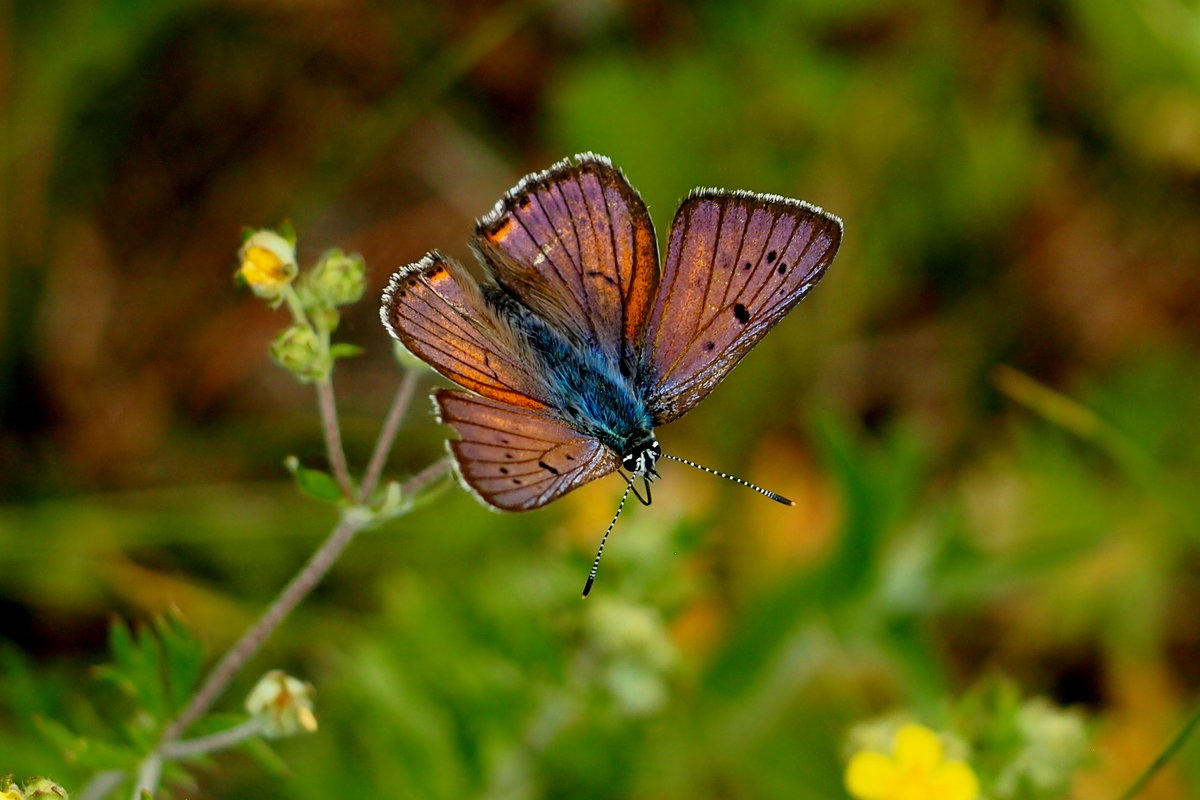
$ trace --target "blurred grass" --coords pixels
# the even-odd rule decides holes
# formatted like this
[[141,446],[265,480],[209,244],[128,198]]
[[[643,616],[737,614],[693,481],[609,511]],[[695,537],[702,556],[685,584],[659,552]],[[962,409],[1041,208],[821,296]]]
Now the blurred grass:
[[[1200,479],[1197,177],[1200,173],[1200,18],[1187,2],[855,3],[414,3],[56,1],[9,5],[1,32],[0,498],[0,772],[50,774],[72,790],[88,777],[39,735],[37,715],[102,731],[113,698],[85,699],[80,676],[101,660],[109,615],[143,620],[176,606],[215,653],[239,634],[333,523],[282,483],[281,459],[292,451],[314,464],[321,453],[311,398],[265,360],[265,343],[282,322],[234,291],[229,278],[240,225],[299,219],[302,259],[335,245],[364,253],[378,287],[390,271],[435,246],[465,258],[470,225],[520,174],[582,149],[610,154],[647,199],[662,236],[680,196],[697,184],[802,196],[844,217],[848,236],[829,278],[697,411],[662,433],[665,447],[797,498],[797,509],[765,508],[760,498],[669,466],[653,507],[632,509],[615,532],[595,595],[582,606],[575,595],[617,491],[604,481],[533,515],[489,515],[459,491],[358,543],[228,696],[229,709],[261,670],[280,664],[317,685],[320,734],[280,745],[289,773],[275,776],[240,754],[220,757],[187,796],[325,797],[329,791],[433,797],[842,797],[840,743],[849,724],[899,706],[940,720],[950,699],[991,671],[1095,715],[1099,752],[1071,796],[1111,798],[1152,758],[1197,700],[1200,656]],[[363,302],[339,332],[369,351],[337,376],[350,459],[364,458],[397,376],[371,302]],[[413,472],[439,453],[442,434],[420,403],[393,459],[397,472]],[[1145,797],[1200,795],[1200,746],[1193,741]]]

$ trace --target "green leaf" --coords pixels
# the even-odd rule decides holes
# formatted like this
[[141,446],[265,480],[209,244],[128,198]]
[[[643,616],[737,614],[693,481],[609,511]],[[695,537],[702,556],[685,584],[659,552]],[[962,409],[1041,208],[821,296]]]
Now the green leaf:
[[285,467],[293,474],[298,488],[305,494],[315,499],[323,501],[340,501],[343,497],[342,492],[335,479],[329,474],[324,471],[303,467],[296,456],[290,456],[284,460]]
[[187,628],[176,613],[168,613],[155,621],[154,627],[162,646],[165,674],[167,698],[172,712],[181,709],[198,682],[204,662],[204,646]]
[[278,227],[276,232],[290,243],[295,248],[297,240],[297,235],[291,220],[284,220]]
[[68,760],[87,769],[99,771],[108,769],[131,770],[135,769],[142,757],[142,753],[136,749],[118,744],[110,741],[80,736],[61,723],[51,719],[37,718],[37,725],[40,732],[52,745],[62,751]]
[[363,353],[364,349],[360,346],[349,343],[335,343],[330,348],[330,355],[335,359],[342,358],[355,357]]

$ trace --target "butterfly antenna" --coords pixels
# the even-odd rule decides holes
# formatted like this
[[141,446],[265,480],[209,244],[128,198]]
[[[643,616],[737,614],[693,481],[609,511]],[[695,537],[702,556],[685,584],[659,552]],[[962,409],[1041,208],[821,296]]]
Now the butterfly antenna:
[[754,491],[768,498],[785,505],[794,506],[795,504],[792,500],[737,477],[698,464],[686,459],[664,453],[661,457],[682,463],[708,473],[730,480]]
[[608,537],[614,527],[616,522],[622,511],[626,501],[633,487],[632,482],[629,482],[622,496],[621,500],[611,521],[603,536],[589,574],[582,592],[582,598],[586,599],[594,583],[604,548]]

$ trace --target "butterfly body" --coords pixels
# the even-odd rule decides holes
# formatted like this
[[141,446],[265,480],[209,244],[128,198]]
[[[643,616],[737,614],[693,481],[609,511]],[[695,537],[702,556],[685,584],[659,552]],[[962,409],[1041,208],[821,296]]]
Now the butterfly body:
[[500,316],[506,319],[525,349],[532,368],[544,377],[549,396],[548,408],[552,414],[572,428],[596,439],[611,450],[623,456],[653,441],[651,413],[636,382],[637,374],[628,364],[623,365],[594,342],[578,342],[553,327],[499,287],[486,287],[483,296]]
[[462,482],[490,507],[508,510],[534,509],[583,484],[621,469],[650,481],[663,454],[654,431],[692,409],[821,278],[841,242],[841,220],[809,204],[773,195],[703,189],[687,195],[671,225],[661,275],[653,225],[642,199],[607,158],[586,153],[524,178],[478,223],[472,244],[487,274],[482,282],[436,251],[394,274],[383,296],[381,319],[391,334],[440,373],[468,391],[440,389],[433,394],[440,418],[460,435],[449,443]]

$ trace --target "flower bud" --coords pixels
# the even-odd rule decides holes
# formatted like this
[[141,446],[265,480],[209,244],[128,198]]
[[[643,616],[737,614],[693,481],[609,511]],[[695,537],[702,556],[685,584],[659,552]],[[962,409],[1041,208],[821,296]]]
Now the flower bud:
[[335,308],[329,307],[318,307],[310,309],[307,313],[310,320],[318,331],[325,333],[331,333],[336,330],[340,322],[340,314]]
[[280,670],[273,670],[263,676],[247,698],[245,706],[247,711],[262,724],[264,734],[272,738],[286,737],[302,732],[314,732],[317,728],[317,722],[312,709],[313,686],[288,675]]
[[322,380],[328,376],[331,364],[318,336],[310,327],[303,325],[296,325],[282,331],[273,341],[270,347],[270,355],[279,365],[295,374],[303,381],[311,381]]
[[68,796],[66,791],[49,779],[38,777],[27,780],[24,790],[24,796],[26,800],[65,800]]
[[283,291],[296,277],[298,270],[294,245],[282,236],[271,230],[263,229],[254,232],[245,240],[239,251],[239,267],[236,276],[248,286],[259,297],[270,300],[280,300]]
[[1089,748],[1088,734],[1082,717],[1075,711],[1060,708],[1044,700],[1036,698],[1022,704],[1016,713],[1015,722],[1022,741],[1022,746],[1010,763],[1002,770],[996,781],[997,794],[1016,794],[1020,787],[1027,786],[1047,795],[1062,795],[1075,773],[1085,761]]
[[305,286],[313,300],[322,305],[333,306],[343,305],[356,302],[361,298],[365,287],[365,262],[359,254],[348,255],[336,248],[326,252],[305,278]]

